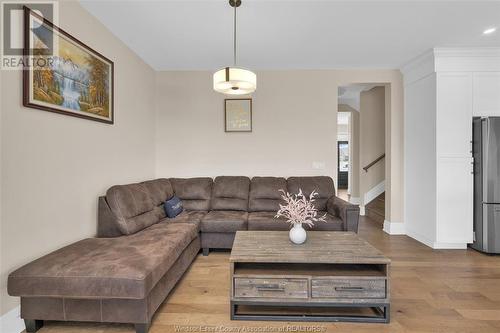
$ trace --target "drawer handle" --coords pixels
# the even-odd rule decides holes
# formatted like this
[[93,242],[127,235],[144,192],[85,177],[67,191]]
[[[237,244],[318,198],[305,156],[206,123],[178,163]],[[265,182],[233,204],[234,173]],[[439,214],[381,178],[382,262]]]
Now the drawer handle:
[[256,288],[260,291],[275,291],[284,292],[285,290],[286,289],[278,284],[270,284],[268,285],[264,285],[256,286]]
[[362,291],[365,289],[362,287],[335,287],[335,291]]

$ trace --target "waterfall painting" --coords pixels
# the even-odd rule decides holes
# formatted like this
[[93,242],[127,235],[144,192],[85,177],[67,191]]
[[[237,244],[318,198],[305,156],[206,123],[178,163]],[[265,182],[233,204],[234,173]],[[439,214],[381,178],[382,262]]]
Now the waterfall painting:
[[29,9],[25,7],[24,12],[25,31],[24,50],[25,60],[23,82],[24,80],[23,102],[24,106],[98,121],[113,124],[113,62],[100,54]]

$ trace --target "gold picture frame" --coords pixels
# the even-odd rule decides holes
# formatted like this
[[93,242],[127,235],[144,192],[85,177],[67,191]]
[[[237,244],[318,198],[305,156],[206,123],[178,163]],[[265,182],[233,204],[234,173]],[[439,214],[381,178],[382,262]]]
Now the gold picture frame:
[[240,99],[225,99],[225,118],[224,116],[225,124],[225,132],[252,132],[252,98],[242,98]]
[[[24,7],[24,58],[40,59],[35,63],[43,63],[43,66],[25,66],[23,73],[23,106],[92,120],[110,124],[114,124],[114,90],[114,63],[110,60],[55,25],[27,7]],[[56,42],[57,47],[49,52],[40,46],[44,46],[47,40]]]

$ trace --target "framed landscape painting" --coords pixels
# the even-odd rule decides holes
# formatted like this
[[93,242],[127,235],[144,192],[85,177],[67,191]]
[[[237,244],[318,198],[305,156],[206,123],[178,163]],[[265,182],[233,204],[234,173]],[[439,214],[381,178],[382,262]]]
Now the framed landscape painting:
[[24,53],[25,61],[23,77],[23,105],[29,107],[112,124],[114,120],[113,99],[114,63],[28,8],[24,6]]
[[252,99],[247,98],[245,99],[225,99],[225,132],[252,132]]

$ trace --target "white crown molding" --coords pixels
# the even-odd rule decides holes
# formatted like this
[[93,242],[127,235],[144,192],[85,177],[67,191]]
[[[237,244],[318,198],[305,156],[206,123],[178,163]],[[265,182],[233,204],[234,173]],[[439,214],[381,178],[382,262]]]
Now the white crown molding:
[[24,322],[20,317],[20,306],[17,307],[6,313],[0,317],[0,331],[3,333],[19,333],[25,331],[25,326]]
[[412,59],[405,64],[401,66],[400,70],[404,77],[404,85],[410,84],[434,72],[435,72],[434,55],[434,49],[430,49],[424,53]]
[[387,220],[384,220],[383,229],[383,231],[390,235],[406,235],[405,226],[405,224],[401,222],[391,222]]
[[481,72],[500,71],[500,48],[496,47],[484,48],[438,48],[434,49],[435,59],[436,72]]
[[436,72],[483,72],[500,71],[500,47],[484,47],[462,48],[440,47],[429,50],[413,59],[401,66],[400,70],[404,76],[404,85],[410,84]]
[[500,47],[472,47],[468,48],[448,47],[439,47],[434,49],[434,53],[436,57],[500,57]]

